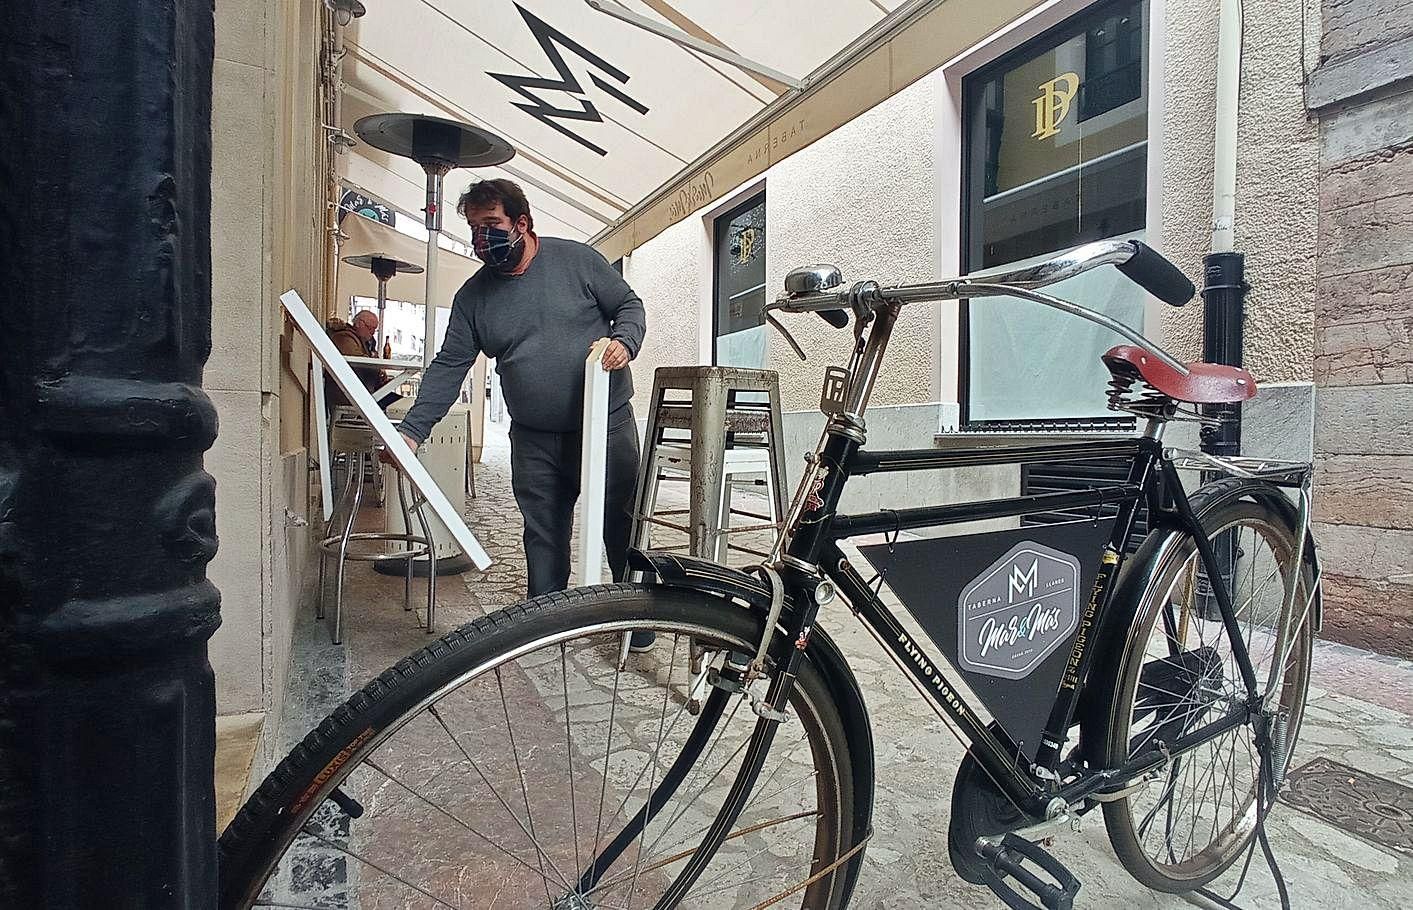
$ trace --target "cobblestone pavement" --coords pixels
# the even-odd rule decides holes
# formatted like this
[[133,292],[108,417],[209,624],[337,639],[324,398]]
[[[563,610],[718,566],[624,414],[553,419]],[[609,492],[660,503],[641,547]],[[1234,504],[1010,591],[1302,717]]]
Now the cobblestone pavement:
[[[998,907],[989,892],[960,881],[948,862],[945,837],[953,775],[964,750],[865,630],[844,610],[836,609],[821,623],[842,647],[863,688],[873,724],[878,767],[874,820],[875,829],[853,906],[861,908]],[[1322,758],[1413,787],[1413,664],[1322,642],[1317,649],[1308,710],[1292,769]],[[299,618],[283,740],[290,746],[347,694],[429,639],[401,607],[401,579],[378,576],[365,564],[350,565],[345,605],[346,645],[335,648],[310,609]],[[1409,905],[1413,887],[1413,848],[1395,849],[1376,844],[1370,824],[1347,823],[1348,832],[1302,809],[1281,805],[1267,824],[1296,907],[1402,908]],[[503,429],[490,424],[485,455],[477,470],[478,497],[467,505],[468,522],[496,563],[490,570],[440,579],[437,633],[523,598],[524,576],[520,520],[509,489],[508,446]],[[1114,858],[1097,811],[1088,818],[1082,832],[1057,839],[1051,849],[1083,881],[1079,907],[1177,907],[1184,899],[1152,892],[1132,880]],[[1379,820],[1406,844],[1413,840],[1413,817],[1395,804],[1347,796],[1349,817]],[[1238,903],[1245,907],[1277,907],[1274,887],[1258,854]],[[1229,894],[1239,869],[1226,874],[1213,889]],[[420,590],[414,587],[413,604],[420,607]]]

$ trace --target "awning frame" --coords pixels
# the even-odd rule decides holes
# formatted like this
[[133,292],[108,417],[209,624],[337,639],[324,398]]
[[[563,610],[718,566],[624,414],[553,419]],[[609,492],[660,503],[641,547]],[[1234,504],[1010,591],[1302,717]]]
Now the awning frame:
[[[1044,4],[1045,0],[988,0],[983,5],[959,0],[909,0],[805,77],[802,89],[791,89],[767,105],[588,242],[610,260],[617,259],[796,152],[938,68],[946,62]],[[847,115],[823,128],[803,122],[776,129],[792,111],[832,90],[839,96],[831,99]],[[724,162],[735,166],[731,179],[716,180],[711,169]],[[939,48],[934,60],[920,64],[924,46]],[[869,98],[861,107],[854,98]],[[895,45],[907,55],[892,53]],[[965,22],[954,21],[964,14],[969,18]]]

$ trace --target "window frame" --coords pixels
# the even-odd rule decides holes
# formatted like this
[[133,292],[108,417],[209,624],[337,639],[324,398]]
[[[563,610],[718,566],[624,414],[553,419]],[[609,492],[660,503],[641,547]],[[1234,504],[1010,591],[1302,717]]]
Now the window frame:
[[[743,212],[766,204],[766,189],[763,185],[757,191],[752,192],[710,218],[710,258],[711,290],[710,295],[711,365],[718,365],[718,340],[720,336],[719,277],[720,271],[718,257],[720,253],[718,233],[719,225],[732,219]],[[769,234],[769,223],[767,214],[766,229],[767,239]]]
[[[1134,0],[1098,0],[962,76],[959,88],[959,195],[960,215],[957,234],[960,274],[969,274],[973,268],[971,248],[974,205],[972,169],[976,162],[975,147],[980,140],[973,136],[970,123],[972,86],[989,79],[1034,54],[1037,47],[1064,43],[1055,39],[1062,35],[1075,36],[1086,32],[1086,24],[1103,17],[1106,12],[1126,5]],[[1037,433],[1043,432],[1130,433],[1136,429],[1136,419],[1131,416],[1021,418],[978,420],[971,419],[971,350],[970,299],[958,299],[957,370],[958,427],[961,432]],[[1145,80],[1151,72],[1154,45],[1152,0],[1148,1],[1145,14]],[[1150,86],[1145,135],[1145,156],[1152,147],[1153,125],[1152,92]],[[1152,187],[1145,185],[1145,203]]]

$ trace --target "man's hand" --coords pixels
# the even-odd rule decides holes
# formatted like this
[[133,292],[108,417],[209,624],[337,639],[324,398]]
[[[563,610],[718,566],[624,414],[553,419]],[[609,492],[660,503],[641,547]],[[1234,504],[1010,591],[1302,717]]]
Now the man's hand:
[[629,365],[631,358],[625,345],[621,341],[612,340],[605,349],[601,359],[602,364],[607,371],[614,371]]
[[[415,453],[419,445],[413,438],[404,433],[398,432],[401,438],[414,453]],[[379,460],[383,463],[392,464],[396,463],[387,451],[384,450],[379,453]]]

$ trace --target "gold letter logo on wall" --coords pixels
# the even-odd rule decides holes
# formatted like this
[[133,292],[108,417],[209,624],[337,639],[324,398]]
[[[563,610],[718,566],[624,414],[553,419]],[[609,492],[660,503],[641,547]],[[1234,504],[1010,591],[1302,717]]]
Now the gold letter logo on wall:
[[1076,73],[1070,72],[1059,75],[1054,79],[1039,85],[1041,93],[1033,102],[1035,109],[1035,130],[1031,137],[1044,139],[1058,134],[1058,128],[1069,112],[1072,101],[1079,88],[1080,80]]

